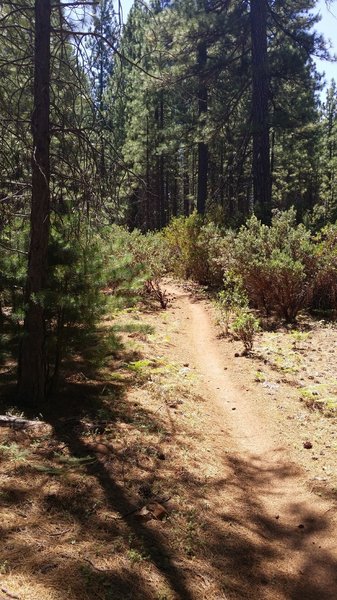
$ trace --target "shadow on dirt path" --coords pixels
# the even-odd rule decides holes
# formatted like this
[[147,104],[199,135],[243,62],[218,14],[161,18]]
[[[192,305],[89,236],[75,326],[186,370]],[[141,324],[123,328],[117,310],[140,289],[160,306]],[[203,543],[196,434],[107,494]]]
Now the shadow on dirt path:
[[[8,511],[0,526],[6,552],[0,565],[13,564],[13,583],[30,578],[44,590],[57,590],[54,595],[38,595],[36,590],[21,593],[20,600],[42,599],[103,600],[337,600],[337,563],[335,506],[310,492],[306,484],[305,474],[296,462],[277,425],[270,421],[270,414],[235,381],[230,370],[225,370],[224,356],[203,297],[196,299],[175,285],[169,291],[176,299],[167,313],[170,343],[159,347],[168,359],[193,367],[195,391],[203,397],[200,406],[205,418],[200,427],[193,413],[198,401],[195,393],[187,416],[159,400],[155,409],[150,395],[147,404],[135,407],[130,391],[135,382],[127,379],[110,383],[78,381],[68,385],[64,402],[45,411],[44,417],[54,431],[49,447],[38,450],[55,455],[65,448],[67,460],[86,461],[89,447],[86,438],[71,420],[61,419],[60,415],[75,414],[78,419],[87,414],[93,419],[107,409],[101,398],[111,395],[111,440],[120,423],[119,435],[132,427],[142,435],[129,438],[130,452],[147,437],[138,423],[146,425],[146,431],[160,430],[165,441],[165,467],[143,460],[137,481],[120,477],[120,468],[130,468],[116,444],[110,457],[96,454],[93,461],[83,462],[78,473],[67,472],[57,479],[56,473],[37,473],[33,464],[14,464],[15,482],[8,471],[1,484],[0,507]],[[134,490],[151,486],[154,480],[178,499],[169,511],[167,521],[142,521],[134,512],[147,501]],[[52,528],[42,541],[41,530]],[[205,453],[196,457],[201,444]],[[178,531],[183,522],[186,531]]]

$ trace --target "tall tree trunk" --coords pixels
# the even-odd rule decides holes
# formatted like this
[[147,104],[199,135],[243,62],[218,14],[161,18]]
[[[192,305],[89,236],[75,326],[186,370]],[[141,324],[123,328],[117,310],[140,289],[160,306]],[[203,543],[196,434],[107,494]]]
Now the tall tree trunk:
[[[162,151],[160,158],[160,228],[164,227],[167,223],[167,212],[168,208],[167,199],[167,194],[165,194],[165,161],[164,156]],[[160,123],[161,135],[163,135],[164,123],[164,106],[163,91],[161,90],[160,96],[159,119]]]
[[[162,150],[161,153],[157,158],[157,228],[160,229],[166,225],[166,212],[168,207],[166,206],[165,185],[165,160]],[[157,143],[163,141],[164,117],[164,101],[163,90],[160,90],[159,94],[158,103],[155,116],[156,117],[158,136]]]
[[[153,209],[154,207],[152,205],[152,210],[151,212],[150,199],[151,190],[150,187],[150,158],[149,135],[149,119],[147,115],[146,120],[146,179],[145,200],[144,221],[142,230],[146,231],[152,228],[151,225],[153,222],[154,213]],[[153,204],[153,198],[152,201]]]
[[188,160],[186,160],[186,165],[185,169],[183,173],[183,180],[182,184],[183,190],[183,215],[187,217],[189,216],[190,212],[190,200],[189,196],[190,190],[190,180],[188,168],[189,167],[188,162]]
[[271,220],[271,184],[270,161],[269,125],[268,96],[268,68],[267,45],[267,0],[250,0],[250,15],[252,46],[252,116],[253,138],[253,183],[254,205],[259,207],[261,220],[268,225]]
[[34,65],[34,106],[31,122],[33,143],[32,164],[31,228],[26,289],[26,313],[24,325],[24,334],[20,351],[18,387],[19,397],[28,404],[35,404],[44,400],[46,392],[46,359],[45,336],[45,319],[42,295],[45,287],[47,271],[47,259],[49,232],[50,190],[49,186],[50,172],[49,155],[50,133],[50,124],[49,120],[50,106],[50,19],[51,5],[50,0],[35,0],[35,42]]
[[[173,173],[173,180],[171,186],[171,208],[170,215],[175,218],[178,214],[178,181],[177,170],[177,166],[175,163],[175,167]],[[166,205],[170,207],[169,200],[169,181],[167,175],[166,186],[166,191],[167,189],[166,196],[167,196]],[[169,218],[168,221],[169,223]]]
[[[208,145],[203,141],[198,141],[198,172],[197,195],[197,212],[200,214],[205,214],[208,182]],[[198,102],[198,109],[199,123],[202,129],[207,110],[208,96],[207,87],[205,81],[205,73],[204,73],[207,60],[207,44],[202,40],[198,45],[197,54],[197,61],[199,77]]]

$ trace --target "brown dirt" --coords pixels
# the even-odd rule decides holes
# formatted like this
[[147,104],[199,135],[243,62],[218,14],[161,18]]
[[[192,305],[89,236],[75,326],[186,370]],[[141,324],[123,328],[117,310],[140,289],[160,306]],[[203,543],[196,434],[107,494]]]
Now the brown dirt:
[[[206,300],[192,298],[187,291],[175,289],[179,314],[177,325],[180,335],[186,342],[176,350],[195,367],[199,375],[203,395],[207,398],[208,410],[215,416],[214,431],[221,429],[212,446],[211,453],[227,453],[222,460],[235,476],[229,486],[217,490],[219,508],[218,521],[228,520],[237,527],[247,543],[247,552],[237,559],[236,568],[241,569],[252,549],[258,558],[249,575],[251,583],[262,575],[264,588],[239,597],[299,599],[320,598],[337,598],[337,522],[335,513],[336,505],[336,420],[299,411],[299,400],[291,392],[296,379],[275,382],[275,373],[267,366],[265,358],[257,353],[254,360],[259,368],[263,368],[269,379],[263,382],[268,393],[262,393],[253,382],[254,361],[240,357],[238,344],[219,339],[219,333],[214,326],[214,311]],[[335,332],[331,333],[329,345],[322,348],[326,364]],[[260,347],[269,340],[266,333],[260,340]],[[312,449],[304,449],[304,443],[311,440]],[[282,590],[273,584],[281,581]],[[326,500],[316,494],[319,489],[320,496],[324,492]],[[319,466],[312,459],[325,463]],[[317,335],[322,338],[322,330]]]
[[[89,371],[77,356],[77,370],[68,374],[63,401],[43,415],[49,426],[41,435],[0,429],[1,471],[0,511],[2,543],[0,556],[0,598],[18,597],[22,600],[337,600],[336,450],[337,446],[337,421],[335,413],[315,401],[335,394],[333,350],[336,343],[336,329],[310,322],[310,335],[282,331],[260,334],[252,357],[234,356],[242,351],[239,343],[220,338],[212,304],[194,288],[170,282],[166,287],[173,298],[168,311],[126,311],[117,318],[123,344],[103,365]],[[58,415],[79,415],[86,427],[60,419]],[[101,333],[105,335],[112,323],[107,321]],[[96,431],[87,425],[98,420]],[[302,444],[310,440],[312,448],[306,449]],[[315,386],[314,395],[308,393],[308,386]]]

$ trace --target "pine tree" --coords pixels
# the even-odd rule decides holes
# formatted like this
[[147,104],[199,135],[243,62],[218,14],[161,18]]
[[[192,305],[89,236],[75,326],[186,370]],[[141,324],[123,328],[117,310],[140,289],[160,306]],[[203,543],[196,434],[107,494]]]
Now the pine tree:
[[325,218],[327,220],[335,221],[337,214],[337,86],[333,79],[327,91],[326,100],[322,108],[321,124],[322,138],[320,160],[320,165],[322,184],[322,199],[324,208]]
[[32,117],[32,137],[33,141],[32,156],[32,179],[31,224],[26,294],[26,301],[27,305],[24,328],[24,335],[20,351],[18,389],[19,396],[27,403],[37,403],[45,400],[46,388],[46,371],[45,322],[44,309],[41,295],[45,288],[47,272],[47,263],[49,232],[50,192],[50,159],[49,155],[50,135],[50,48],[51,26],[51,7],[50,0],[35,0],[35,42],[34,65],[34,107]]

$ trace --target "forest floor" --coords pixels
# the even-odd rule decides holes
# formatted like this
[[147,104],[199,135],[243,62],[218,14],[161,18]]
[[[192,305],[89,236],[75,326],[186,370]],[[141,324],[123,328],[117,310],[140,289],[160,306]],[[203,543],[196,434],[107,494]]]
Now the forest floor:
[[[337,326],[320,321],[302,320],[297,330],[280,329],[259,334],[252,356],[243,357],[240,343],[221,336],[211,301],[193,285],[165,282],[172,299],[166,311],[148,307],[130,309],[103,323],[100,334],[103,345],[88,344],[85,355],[80,351],[69,368],[60,398],[42,411],[40,426],[22,430],[0,428],[0,529],[0,599],[41,600],[324,600],[337,599],[337,379],[336,368]],[[4,377],[14,369],[10,364],[2,370]],[[3,403],[1,413],[9,409]]]

